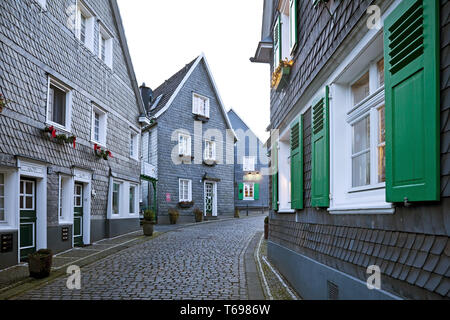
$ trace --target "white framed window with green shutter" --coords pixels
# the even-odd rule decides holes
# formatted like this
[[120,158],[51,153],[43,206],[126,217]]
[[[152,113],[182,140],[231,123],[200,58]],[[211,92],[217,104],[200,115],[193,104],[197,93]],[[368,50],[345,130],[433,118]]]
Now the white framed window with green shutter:
[[298,0],[290,0],[289,7],[289,40],[290,50],[291,56],[295,50],[297,46],[298,38]]

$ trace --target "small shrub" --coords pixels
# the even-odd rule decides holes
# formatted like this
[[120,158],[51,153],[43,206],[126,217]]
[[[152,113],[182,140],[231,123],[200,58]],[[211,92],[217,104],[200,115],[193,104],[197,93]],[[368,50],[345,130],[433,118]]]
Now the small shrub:
[[168,211],[168,213],[171,225],[172,224],[176,224],[177,221],[179,217],[179,213],[177,209],[173,208],[170,208]]
[[235,208],[234,214],[234,218],[240,218],[239,209]]
[[146,209],[144,212],[144,221],[146,221],[154,223],[156,222],[156,216],[154,211],[150,209]]
[[195,221],[197,222],[201,222],[203,219],[203,211],[197,208],[195,208],[194,211]]
[[269,223],[269,218],[267,215],[264,220],[264,223],[267,224]]

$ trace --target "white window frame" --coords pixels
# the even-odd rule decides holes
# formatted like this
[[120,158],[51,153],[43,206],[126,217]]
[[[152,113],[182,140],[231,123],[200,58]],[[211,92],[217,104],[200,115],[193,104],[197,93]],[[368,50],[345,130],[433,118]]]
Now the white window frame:
[[[379,81],[378,76],[377,62],[384,57],[381,56],[380,57],[370,62],[367,68],[349,85],[350,105],[350,110],[347,114],[347,122],[350,127],[351,134],[349,135],[351,140],[348,142],[350,146],[350,155],[349,159],[350,163],[350,184],[348,187],[348,192],[356,192],[374,189],[385,188],[385,182],[378,182],[378,130],[379,126],[378,117],[378,110],[385,104],[384,95],[384,85],[378,86]],[[353,187],[352,183],[353,179],[352,149],[351,146],[353,142],[353,126],[365,117],[369,117],[370,133],[369,143],[370,165],[370,182],[368,185]],[[369,70],[369,96],[353,106],[353,102],[354,100],[351,87],[359,78],[367,72]]]
[[182,156],[191,156],[191,136],[187,134],[181,133],[179,133],[178,136],[178,143],[179,155]]
[[[193,92],[192,101],[192,110],[193,114],[199,115],[208,118],[210,118],[210,100],[209,98],[199,94]],[[200,101],[204,102],[203,106],[199,103]]]
[[[254,190],[255,192],[254,185],[256,184],[252,183],[249,183],[247,182],[243,184],[243,200],[247,201],[252,200],[254,200],[254,195],[255,197]],[[251,189],[252,196],[250,197],[246,197],[246,189],[249,189],[249,192]]]
[[[107,112],[95,105],[92,105],[92,110],[91,131],[91,142],[95,143],[101,146],[106,147],[107,135]],[[98,114],[99,118],[99,139],[95,139],[95,115]]]
[[[121,208],[122,202],[121,196],[123,192],[123,182],[117,180],[113,180],[112,190],[111,205],[111,212],[112,216],[116,217],[120,216],[122,212]],[[117,200],[118,198],[118,203],[117,208],[118,206],[118,212],[115,212],[114,209],[114,186],[117,185],[119,186],[118,191]]]
[[[80,42],[87,47],[90,51],[94,52],[94,37],[95,17],[91,10],[81,1],[79,0],[77,2],[76,30],[76,36]],[[81,39],[81,16],[84,16],[86,20],[85,31],[85,38],[84,43]]]
[[[129,185],[129,189],[128,200],[129,198],[128,205],[129,209],[132,202],[133,202],[134,212],[130,210],[129,210],[129,214],[132,215],[134,215],[138,213],[138,211],[139,203],[137,202],[138,198],[138,191],[139,193],[138,186],[135,184],[131,184]],[[134,195],[133,199],[130,199],[131,191],[133,188],[134,190]]]
[[252,172],[250,171],[255,171],[256,164],[256,160],[255,156],[244,156],[243,159],[243,171]]
[[[36,182],[31,180],[23,180],[21,179],[19,183],[19,210],[24,211],[35,211],[36,209],[36,197]],[[32,190],[34,190],[33,194],[28,194],[26,192],[26,184],[31,182],[32,186]],[[26,208],[26,198],[27,198],[31,197],[29,196],[31,195],[32,201],[32,208]],[[21,182],[25,182],[24,190],[24,194],[20,192],[20,185],[23,183]],[[20,197],[22,197],[23,195],[23,201],[24,202],[20,203]],[[23,205],[23,208],[20,206]]]
[[[108,67],[112,69],[113,67],[113,37],[107,29],[102,23],[99,23],[99,31],[98,52],[98,58],[104,62]],[[105,41],[105,60],[102,59],[102,39],[106,40]]]
[[[72,89],[66,85],[52,77],[48,77],[47,96],[46,124],[53,126],[56,128],[69,133],[71,132],[72,107]],[[50,108],[50,87],[53,86],[66,93],[66,97],[65,112],[65,124],[64,126],[58,123],[54,122],[49,118]]]
[[210,160],[215,161],[216,159],[216,142],[214,141],[205,139],[204,159],[205,160]]
[[132,128],[130,131],[129,138],[130,136],[129,153],[131,159],[138,160],[139,158],[139,134],[135,131]]
[[[179,181],[179,202],[188,202],[192,201],[192,181],[193,180],[180,178]],[[188,192],[188,196],[186,199],[184,196],[184,183],[187,183]]]

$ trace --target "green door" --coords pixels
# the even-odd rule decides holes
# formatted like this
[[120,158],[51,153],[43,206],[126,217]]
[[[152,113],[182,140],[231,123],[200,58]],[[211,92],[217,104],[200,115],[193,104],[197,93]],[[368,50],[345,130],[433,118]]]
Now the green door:
[[20,255],[21,261],[26,260],[29,254],[36,251],[36,192],[36,184],[35,180],[27,179],[21,179],[20,182]]
[[76,182],[74,192],[74,223],[73,225],[74,243],[75,246],[83,246],[83,185]]

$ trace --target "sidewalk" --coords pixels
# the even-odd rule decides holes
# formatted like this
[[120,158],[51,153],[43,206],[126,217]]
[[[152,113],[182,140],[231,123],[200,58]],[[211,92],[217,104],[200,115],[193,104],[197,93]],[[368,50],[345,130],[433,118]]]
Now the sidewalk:
[[[232,217],[226,217],[215,220],[205,221],[198,223],[183,223],[172,225],[154,225],[154,235],[150,237],[144,236],[142,230],[137,231],[110,239],[103,239],[85,247],[77,247],[64,252],[59,253],[53,256],[52,271],[50,277],[38,280],[29,277],[28,266],[26,262],[0,271],[0,300],[9,299],[21,293],[40,286],[66,274],[67,267],[71,265],[76,265],[79,267],[83,267],[94,262],[133,246],[153,239],[164,233],[186,227],[235,219]],[[248,215],[250,217],[255,215]]]

